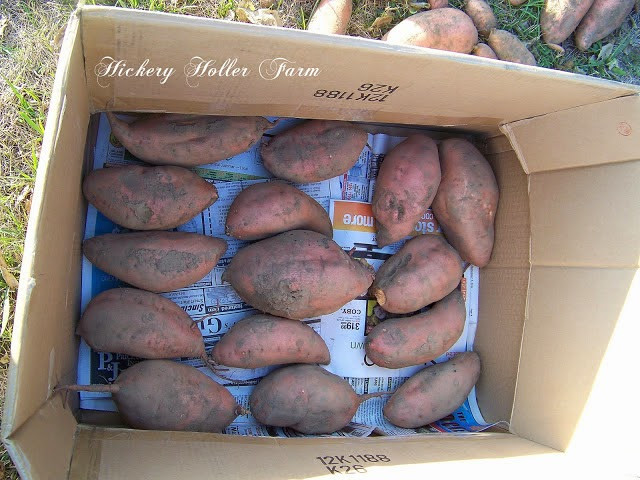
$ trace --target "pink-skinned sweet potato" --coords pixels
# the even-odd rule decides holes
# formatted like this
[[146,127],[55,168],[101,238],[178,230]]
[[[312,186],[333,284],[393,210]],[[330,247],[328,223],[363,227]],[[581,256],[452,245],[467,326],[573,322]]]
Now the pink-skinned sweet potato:
[[559,44],[565,41],[575,30],[595,0],[545,0],[545,4],[540,16],[540,27],[544,41],[549,44]]
[[537,63],[533,55],[516,35],[503,30],[495,29],[490,32],[487,42],[500,60],[535,66]]
[[352,13],[352,0],[321,0],[312,15],[307,26],[308,31],[319,33],[338,34],[346,34],[348,23]]
[[486,58],[495,59],[497,60],[498,58],[494,51],[486,44],[482,43],[478,43],[474,48],[471,53],[472,55],[481,57]]
[[487,2],[483,0],[466,0],[464,9],[467,14],[472,20],[479,34],[485,36],[489,35],[491,30],[498,27],[498,23],[493,11]]
[[575,32],[575,43],[579,50],[586,51],[595,42],[602,39],[620,27],[625,19],[632,10],[635,2],[634,0],[594,0],[592,5],[584,16]]

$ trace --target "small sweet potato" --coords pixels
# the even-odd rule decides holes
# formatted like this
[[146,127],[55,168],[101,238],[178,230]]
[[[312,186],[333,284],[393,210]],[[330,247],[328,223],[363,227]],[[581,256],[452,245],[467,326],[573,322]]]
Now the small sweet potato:
[[224,240],[194,233],[154,231],[103,235],[84,240],[83,251],[88,260],[100,269],[133,286],[154,292],[167,292],[188,286],[201,279],[215,267],[219,259],[226,250],[227,245]]
[[119,375],[113,384],[105,385],[73,385],[62,387],[56,390],[100,392],[111,393],[120,413],[129,426],[134,428],[155,430],[210,432],[219,433],[244,411],[227,390],[194,367],[169,360],[145,360],[128,368]]
[[595,42],[602,39],[621,26],[624,20],[632,10],[635,2],[634,0],[595,0],[581,21],[575,32],[575,43],[579,50],[585,51]]
[[503,30],[493,29],[490,34],[487,41],[489,45],[496,54],[500,60],[535,66],[537,63],[534,56],[520,40],[514,35],[509,32]]
[[440,8],[444,8],[449,7],[449,1],[447,0],[431,0],[427,3],[429,3],[429,9],[432,10]]
[[274,315],[292,319],[302,319],[332,313],[367,290],[373,281],[374,275],[373,269],[366,262],[351,258],[334,241],[319,233],[305,230],[293,230],[252,244],[240,250],[232,259],[222,278],[231,284],[240,297],[255,308]]
[[369,292],[376,297],[378,304],[388,312],[400,314],[414,312],[425,306],[442,299],[457,287],[462,276],[462,261],[458,253],[441,236],[433,235],[421,235],[411,239],[396,253],[384,262],[378,271]]
[[463,332],[466,316],[465,304],[461,292],[456,289],[434,305],[431,309],[426,312],[409,317],[389,319],[375,326],[365,339],[365,350],[368,358],[377,365],[393,369],[422,364],[434,360],[448,351],[455,343]]
[[330,433],[339,430],[348,424],[363,401],[382,394],[357,395],[349,383],[342,378],[314,365],[295,365],[281,368],[264,377],[252,392],[250,399],[250,409],[252,414],[259,422],[273,426],[288,427],[306,434],[317,434]]
[[486,44],[482,43],[478,43],[474,48],[472,52],[472,56],[473,55],[485,58],[495,59],[497,60],[498,58],[494,51]]
[[489,4],[483,0],[466,0],[464,9],[467,14],[472,20],[478,31],[478,33],[484,36],[488,36],[491,30],[498,27],[498,22]]
[[437,190],[441,177],[437,146],[434,141],[426,135],[418,134],[411,136],[392,149],[386,156],[379,170],[372,199],[372,209],[376,221],[377,243],[380,247],[397,242],[411,233],[425,211],[429,208]]
[[439,420],[450,414],[463,404],[479,377],[481,366],[479,356],[474,352],[464,352],[455,356],[449,360],[426,368],[413,375],[394,393],[386,404],[383,411],[385,418],[394,425],[405,428],[417,428]]
[[212,163],[232,157],[245,151],[258,142],[264,133],[273,126],[265,117],[242,117],[170,114],[152,114],[128,123],[118,118],[112,112],[106,112],[114,135],[130,153],[141,160],[155,165],[172,165],[188,167]]
[[340,121],[316,120],[309,120],[274,136],[270,141],[261,146],[261,155],[265,168],[276,177],[298,183],[306,183],[317,182],[329,179],[346,172],[355,164],[359,156],[366,145],[368,137],[367,133],[359,127],[348,122]]
[[559,44],[566,40],[574,31],[595,0],[545,0],[545,4],[540,16],[540,27],[544,41],[549,44]]
[[445,7],[418,13],[403,20],[386,34],[385,39],[388,43],[412,45],[469,54],[478,40],[478,32],[470,17],[458,9]]
[[350,19],[352,11],[352,0],[321,0],[311,17],[307,26],[307,30],[312,32],[334,34],[346,34],[348,23]]
[[86,199],[108,218],[121,226],[135,230],[160,230],[171,229],[183,224],[214,203],[218,197],[217,188],[186,168],[171,166],[163,166],[149,167],[133,165],[96,169],[88,174],[83,183],[83,192]]
[[513,6],[519,6],[523,4],[529,0],[509,0],[509,3]]
[[490,165],[478,150],[469,141],[462,139],[446,139],[439,146],[442,174],[442,180],[432,206],[432,210],[442,229],[448,242],[457,250],[463,260],[479,267],[485,267],[490,259],[494,241],[494,222],[499,196],[497,183]]
[[227,235],[243,240],[257,240],[287,231],[299,229],[312,230],[332,238],[333,232],[331,221],[327,213],[317,201],[298,189],[282,182],[276,181],[253,184],[240,192],[231,205],[226,218],[226,231]]
[[330,360],[330,353],[323,339],[309,326],[303,322],[262,314],[257,314],[241,320],[235,324],[231,328],[214,347],[211,353],[211,358],[216,364],[225,366],[252,369],[274,365],[294,363],[313,363],[328,364]]

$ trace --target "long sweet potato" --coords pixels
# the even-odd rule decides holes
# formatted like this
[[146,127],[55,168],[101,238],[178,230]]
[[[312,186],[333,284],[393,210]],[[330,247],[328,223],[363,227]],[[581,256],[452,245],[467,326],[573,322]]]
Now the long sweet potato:
[[405,428],[417,428],[441,419],[455,411],[466,399],[479,377],[481,368],[479,356],[474,352],[467,352],[456,355],[448,361],[425,368],[408,379],[392,396],[386,404],[383,411],[388,421],[395,425]]
[[218,196],[216,187],[189,170],[174,166],[147,167],[134,165],[98,169],[89,173],[83,183],[83,191],[85,198],[107,217],[119,225],[134,230],[164,230],[174,228],[190,220],[217,200]]
[[277,177],[297,183],[307,183],[323,181],[346,172],[354,165],[366,144],[368,136],[366,132],[359,127],[348,122],[321,120],[309,120],[275,136],[268,142],[261,146],[261,155],[265,168]]
[[223,279],[231,284],[240,297],[255,308],[274,315],[292,319],[302,319],[332,313],[348,302],[367,291],[374,278],[373,270],[366,262],[353,259],[332,240],[319,233],[305,230],[293,230],[252,244],[240,250],[234,257],[223,275]]
[[546,43],[553,44],[559,44],[566,40],[574,31],[595,0],[545,0],[545,5],[540,16],[540,26],[543,38]]
[[380,168],[374,188],[372,203],[372,209],[376,221],[377,243],[380,247],[391,244],[402,239],[411,233],[423,214],[429,207],[436,193],[441,177],[437,146],[433,140],[425,135],[417,134],[411,136],[395,147],[387,154]]
[[399,368],[426,363],[437,358],[453,346],[460,336],[464,328],[466,316],[465,304],[460,291],[456,289],[434,305],[431,309],[426,312],[409,317],[389,319],[375,326],[365,339],[365,350],[368,358],[377,365],[387,368]]
[[352,12],[352,0],[321,0],[311,17],[307,26],[307,30],[312,32],[334,34],[345,34]]
[[622,23],[632,10],[634,5],[634,0],[595,0],[581,21],[575,32],[575,43],[578,48],[583,51],[587,50],[593,43],[604,38],[622,25]]
[[201,279],[214,268],[222,254],[226,251],[227,245],[224,240],[194,233],[154,231],[103,235],[84,240],[83,251],[88,260],[100,269],[133,286],[155,292],[165,292],[188,286]]
[[256,314],[241,320],[235,324],[231,328],[214,347],[211,353],[211,358],[216,364],[225,366],[252,369],[274,365],[294,363],[315,363],[328,364],[330,360],[330,353],[323,339],[310,327],[303,322],[262,314]]
[[491,30],[498,27],[498,22],[489,4],[483,0],[466,0],[464,9],[467,14],[473,21],[479,34],[485,36],[489,35]]
[[490,34],[487,41],[489,45],[496,54],[500,60],[535,66],[537,63],[534,56],[520,40],[517,36],[503,30],[493,29]]
[[226,219],[226,231],[227,235],[244,240],[257,240],[287,231],[299,229],[312,230],[332,238],[333,232],[332,225],[327,213],[319,203],[300,190],[294,187],[279,181],[273,181],[251,185],[238,194],[229,209]]
[[266,131],[273,126],[265,117],[240,117],[170,114],[152,114],[128,123],[118,118],[112,112],[106,112],[114,135],[128,151],[141,160],[158,165],[174,165],[188,167],[212,163],[229,158],[245,151],[258,142]]

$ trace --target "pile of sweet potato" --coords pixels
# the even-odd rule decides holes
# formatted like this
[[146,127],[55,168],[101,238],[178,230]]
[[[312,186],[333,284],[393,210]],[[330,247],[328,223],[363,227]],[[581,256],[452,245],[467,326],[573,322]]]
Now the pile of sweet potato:
[[[262,379],[250,396],[250,412],[267,425],[290,427],[304,433],[329,433],[348,424],[361,402],[379,394],[357,395],[347,381],[316,365],[330,363],[330,353],[321,336],[300,320],[331,313],[367,292],[388,313],[401,315],[378,324],[367,336],[364,348],[373,363],[390,369],[426,364],[444,354],[461,335],[467,312],[459,286],[465,265],[485,266],[491,259],[498,189],[492,169],[477,148],[467,140],[453,137],[437,143],[426,134],[413,134],[390,151],[380,167],[372,201],[379,247],[406,239],[424,212],[431,207],[445,235],[420,235],[409,240],[375,272],[364,260],[354,258],[332,240],[333,230],[328,214],[317,202],[290,184],[276,180],[247,187],[235,198],[226,216],[227,235],[252,242],[235,255],[222,276],[248,304],[264,313],[241,319],[207,354],[199,328],[179,306],[157,294],[191,285],[213,269],[226,249],[226,241],[202,235],[169,231],[209,206],[219,198],[215,187],[183,167],[211,163],[243,151],[255,144],[271,123],[260,117],[210,117],[167,114],[144,117],[129,124],[109,114],[114,134],[123,144],[148,162],[163,166],[124,166],[92,171],[83,182],[85,198],[107,217],[134,232],[97,236],[84,242],[84,254],[90,262],[134,288],[115,288],[93,297],[76,330],[94,350],[133,355],[145,360],[124,372],[112,386],[71,386],[67,389],[111,392],[125,420],[133,427],[151,429],[221,431],[238,415],[246,413],[225,388],[194,368],[167,360],[178,357],[197,357],[221,376],[220,367],[255,368],[286,364]],[[367,131],[350,122],[309,120],[272,137],[259,148],[266,168],[279,178],[302,183],[322,181],[346,172],[354,165],[367,142]],[[397,426],[418,427],[447,416],[462,404],[480,375],[480,360],[476,353],[468,352],[420,371],[393,394],[384,407],[384,416]]]

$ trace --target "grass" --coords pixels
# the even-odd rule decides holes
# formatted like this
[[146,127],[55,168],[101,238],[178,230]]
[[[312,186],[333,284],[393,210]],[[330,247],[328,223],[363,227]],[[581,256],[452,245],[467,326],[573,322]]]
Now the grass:
[[[8,274],[0,279],[0,318],[5,319],[0,337],[0,402],[4,397],[16,290],[10,276],[18,278],[35,177],[57,54],[65,23],[74,6],[74,0],[19,0],[10,2],[0,1],[0,138],[0,263],[6,262]],[[569,38],[563,45],[565,53],[561,55],[542,43],[538,19],[545,0],[530,0],[521,7],[513,7],[505,0],[488,0],[496,15],[500,27],[518,35],[532,52],[541,66],[639,84],[640,76],[640,13],[634,13],[618,32],[592,46],[588,52],[578,52]],[[305,28],[318,0],[130,0],[86,0],[86,4],[117,6],[215,18],[232,19],[237,8],[271,8],[277,10],[284,25],[291,28]],[[426,8],[426,2],[363,0],[354,0],[352,17],[347,34],[369,38],[379,38],[393,26],[408,16]],[[0,446],[0,478],[19,478],[4,448]],[[460,7],[463,0],[450,0],[453,6]]]

